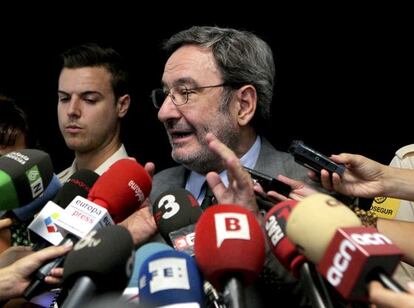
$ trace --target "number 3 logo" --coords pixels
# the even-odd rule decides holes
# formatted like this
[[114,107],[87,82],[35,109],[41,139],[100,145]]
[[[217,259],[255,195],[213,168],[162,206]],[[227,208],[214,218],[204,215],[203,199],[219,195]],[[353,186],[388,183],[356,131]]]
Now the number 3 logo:
[[163,215],[162,216],[163,219],[168,219],[175,215],[179,210],[180,208],[179,204],[176,201],[175,196],[171,195],[167,195],[163,197],[162,197],[158,203],[158,208],[164,207],[165,209],[165,211]]

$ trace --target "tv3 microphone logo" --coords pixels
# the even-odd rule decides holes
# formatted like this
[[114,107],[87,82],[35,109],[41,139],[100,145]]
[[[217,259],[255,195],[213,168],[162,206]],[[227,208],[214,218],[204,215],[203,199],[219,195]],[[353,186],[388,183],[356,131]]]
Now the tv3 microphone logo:
[[229,239],[235,239],[250,240],[250,231],[248,221],[246,214],[238,213],[215,213],[214,217],[216,229],[216,239],[217,247],[220,247],[224,240]]
[[54,225],[54,220],[58,219],[59,217],[59,213],[53,213],[45,219],[44,218],[44,222],[46,226],[47,232],[50,233],[58,232],[58,230],[55,224]]
[[41,194],[44,190],[42,179],[38,168],[37,165],[35,165],[26,171],[26,176],[29,182],[30,188],[31,186],[32,197],[35,198]]

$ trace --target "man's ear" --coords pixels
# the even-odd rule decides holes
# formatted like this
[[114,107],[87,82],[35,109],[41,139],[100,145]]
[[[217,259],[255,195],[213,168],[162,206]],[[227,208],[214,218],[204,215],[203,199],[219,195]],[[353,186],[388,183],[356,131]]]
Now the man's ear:
[[117,109],[118,117],[122,118],[123,117],[125,116],[129,108],[130,104],[130,96],[127,94],[118,98],[117,105]]
[[238,115],[238,124],[241,126],[245,126],[250,122],[254,115],[256,109],[257,103],[257,93],[255,88],[251,85],[245,85],[237,90],[237,100],[239,104]]

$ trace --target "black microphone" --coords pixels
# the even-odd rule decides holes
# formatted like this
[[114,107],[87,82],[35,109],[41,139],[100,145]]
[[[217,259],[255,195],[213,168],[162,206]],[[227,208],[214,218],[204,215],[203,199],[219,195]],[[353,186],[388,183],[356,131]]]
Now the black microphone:
[[73,249],[67,256],[64,265],[63,289],[69,289],[68,294],[63,303],[62,308],[81,307],[89,302],[93,296],[105,293],[109,291],[121,293],[127,284],[132,271],[134,250],[133,240],[128,230],[119,225],[115,225],[90,232],[87,236],[77,242]]
[[28,204],[40,196],[53,178],[53,167],[50,156],[45,152],[33,149],[23,149],[23,150],[11,152],[1,157],[0,158],[0,211],[5,210],[10,210]]
[[190,192],[182,188],[167,190],[158,197],[153,204],[153,213],[154,219],[158,227],[160,233],[166,242],[177,250],[185,252],[190,255],[194,255],[194,235],[195,225],[202,213],[202,211],[197,201]]

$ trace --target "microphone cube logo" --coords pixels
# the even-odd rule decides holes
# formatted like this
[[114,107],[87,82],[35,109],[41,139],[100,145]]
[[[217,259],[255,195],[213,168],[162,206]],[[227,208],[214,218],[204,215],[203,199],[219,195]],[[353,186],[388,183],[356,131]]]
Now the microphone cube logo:
[[52,213],[52,214],[44,219],[44,221],[46,228],[47,232],[50,233],[58,232],[58,230],[55,224],[54,225],[54,220],[58,219],[59,217],[59,213]]
[[[151,261],[148,263],[149,277],[149,289],[151,294],[157,292],[165,290],[174,289],[180,289],[189,290],[190,286],[187,267],[187,263],[186,259],[182,258],[170,257],[165,257],[167,258],[162,258]],[[147,281],[146,281],[145,276],[140,279],[140,288],[144,287]]]
[[44,190],[43,184],[38,167],[36,166],[38,165],[35,165],[26,171],[26,176],[29,182],[29,184],[31,188],[32,193],[32,197],[35,198],[41,194]]
[[249,240],[251,239],[248,221],[246,214],[238,213],[215,213],[214,216],[216,231],[216,240],[218,249],[225,239],[236,239]]

